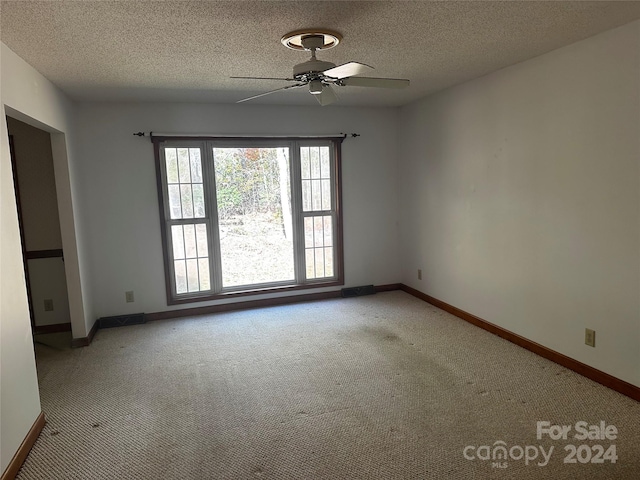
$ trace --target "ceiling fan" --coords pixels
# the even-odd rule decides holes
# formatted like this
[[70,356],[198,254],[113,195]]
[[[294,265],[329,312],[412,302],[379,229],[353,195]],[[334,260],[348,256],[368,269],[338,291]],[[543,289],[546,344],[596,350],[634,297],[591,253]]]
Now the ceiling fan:
[[332,86],[351,86],[389,88],[406,88],[410,82],[406,79],[375,78],[355,76],[370,71],[374,68],[359,62],[350,62],[337,66],[333,63],[319,60],[316,56],[317,51],[335,47],[342,40],[342,36],[336,32],[324,30],[301,30],[289,33],[282,37],[281,42],[287,47],[294,50],[311,51],[311,58],[305,62],[293,66],[293,74],[291,78],[257,77],[238,76],[230,77],[236,79],[271,80],[289,81],[295,83],[240,100],[236,103],[241,103],[284,90],[295,89],[308,86],[309,91],[318,101],[323,106],[328,105],[338,100]]

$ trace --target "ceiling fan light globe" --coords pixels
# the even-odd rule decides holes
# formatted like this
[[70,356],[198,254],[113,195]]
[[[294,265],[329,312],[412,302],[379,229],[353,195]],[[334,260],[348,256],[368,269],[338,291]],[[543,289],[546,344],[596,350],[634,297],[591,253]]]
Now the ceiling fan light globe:
[[322,94],[323,89],[323,85],[321,81],[319,80],[314,80],[309,83],[309,92],[314,95],[317,95]]

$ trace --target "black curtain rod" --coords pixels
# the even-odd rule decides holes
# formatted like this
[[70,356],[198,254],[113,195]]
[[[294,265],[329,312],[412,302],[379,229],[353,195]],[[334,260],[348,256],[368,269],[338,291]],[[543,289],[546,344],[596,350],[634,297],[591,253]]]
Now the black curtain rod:
[[259,136],[249,135],[216,135],[194,134],[170,134],[149,132],[148,134],[142,131],[133,133],[132,135],[142,137],[149,136],[153,142],[153,137],[164,137],[169,138],[173,137],[180,138],[185,138],[189,137],[200,138],[204,137],[211,138],[218,138],[222,139],[229,138],[248,138],[246,139],[258,138],[262,139],[267,138],[279,139],[280,138],[306,138],[310,139],[315,138],[342,138],[343,140],[349,137],[355,138],[361,136],[359,133],[348,133],[350,134],[343,133],[331,135],[303,136],[295,137],[297,136],[285,135],[280,136],[274,135]]

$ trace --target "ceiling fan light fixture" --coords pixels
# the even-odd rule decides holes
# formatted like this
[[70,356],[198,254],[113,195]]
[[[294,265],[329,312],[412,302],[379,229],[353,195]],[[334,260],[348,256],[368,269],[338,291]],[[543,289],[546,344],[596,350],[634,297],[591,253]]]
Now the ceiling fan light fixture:
[[314,47],[318,50],[324,50],[332,48],[338,45],[342,39],[342,35],[334,31],[319,29],[304,29],[286,33],[281,39],[281,43],[288,48],[295,50],[310,50],[305,44],[304,39],[311,37],[318,37],[318,41],[314,43]]
[[321,81],[319,80],[314,80],[309,83],[309,92],[314,95],[317,95],[322,94],[323,90],[323,85]]
[[282,45],[294,50],[302,50],[310,52],[311,58],[304,62],[294,65],[292,78],[256,77],[231,77],[235,78],[265,80],[279,80],[297,83],[239,100],[238,104],[288,89],[307,87],[310,92],[322,107],[337,102],[338,98],[333,87],[357,86],[387,88],[403,88],[409,85],[409,79],[370,78],[357,76],[372,69],[372,67],[362,63],[352,61],[337,66],[333,63],[317,59],[316,51],[335,47],[342,39],[342,35],[333,31],[314,29],[306,29],[288,33],[281,38]]

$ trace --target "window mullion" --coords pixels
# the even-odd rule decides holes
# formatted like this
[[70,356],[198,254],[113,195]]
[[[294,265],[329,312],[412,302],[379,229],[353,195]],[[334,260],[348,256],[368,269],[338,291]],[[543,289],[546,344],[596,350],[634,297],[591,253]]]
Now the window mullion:
[[343,276],[339,272],[343,269],[342,260],[339,256],[340,246],[342,242],[342,230],[340,225],[338,225],[338,215],[339,203],[338,192],[339,188],[338,184],[339,182],[338,161],[335,141],[331,146],[329,153],[331,178],[331,211],[327,214],[331,215],[332,232],[333,238],[332,237],[333,272],[334,276],[339,277]]
[[160,145],[158,153],[160,157],[160,174],[162,186],[161,190],[162,192],[162,203],[164,218],[166,223],[168,224],[172,221],[170,213],[170,208],[168,188],[169,185],[167,177],[166,168],[167,170],[165,152],[163,143]]
[[300,146],[299,142],[293,141],[290,146],[291,193],[293,226],[294,236],[294,258],[295,278],[296,284],[304,283],[306,279],[305,268],[304,222],[302,207],[302,195],[300,153]]
[[175,219],[169,219],[166,221],[168,225],[195,225],[208,223],[208,218],[204,217],[199,217],[197,218]]
[[175,266],[174,250],[172,238],[172,229],[171,231],[172,223],[169,221],[167,221],[165,231],[168,244],[168,252],[164,253],[167,258],[167,264],[169,268],[169,276],[167,277],[170,283],[173,294],[175,296],[176,289]]
[[165,260],[165,265],[169,272],[166,278],[170,284],[170,290],[174,296],[176,291],[175,268],[175,261],[173,253],[174,249],[171,232],[171,228],[174,222],[171,218],[170,209],[169,195],[168,191],[167,164],[165,153],[164,144],[161,144],[157,150],[159,158],[160,175],[162,186],[161,190],[162,196],[162,208],[164,216],[164,227],[166,249],[163,253]]
[[213,292],[218,293],[222,290],[222,277],[220,247],[220,235],[218,225],[218,218],[217,197],[215,177],[215,169],[213,151],[213,142],[205,142],[204,146],[205,154],[205,165],[206,179],[207,183],[205,187],[207,202],[207,208],[209,209],[208,222],[208,229],[210,233],[208,237],[209,254],[211,285]]

